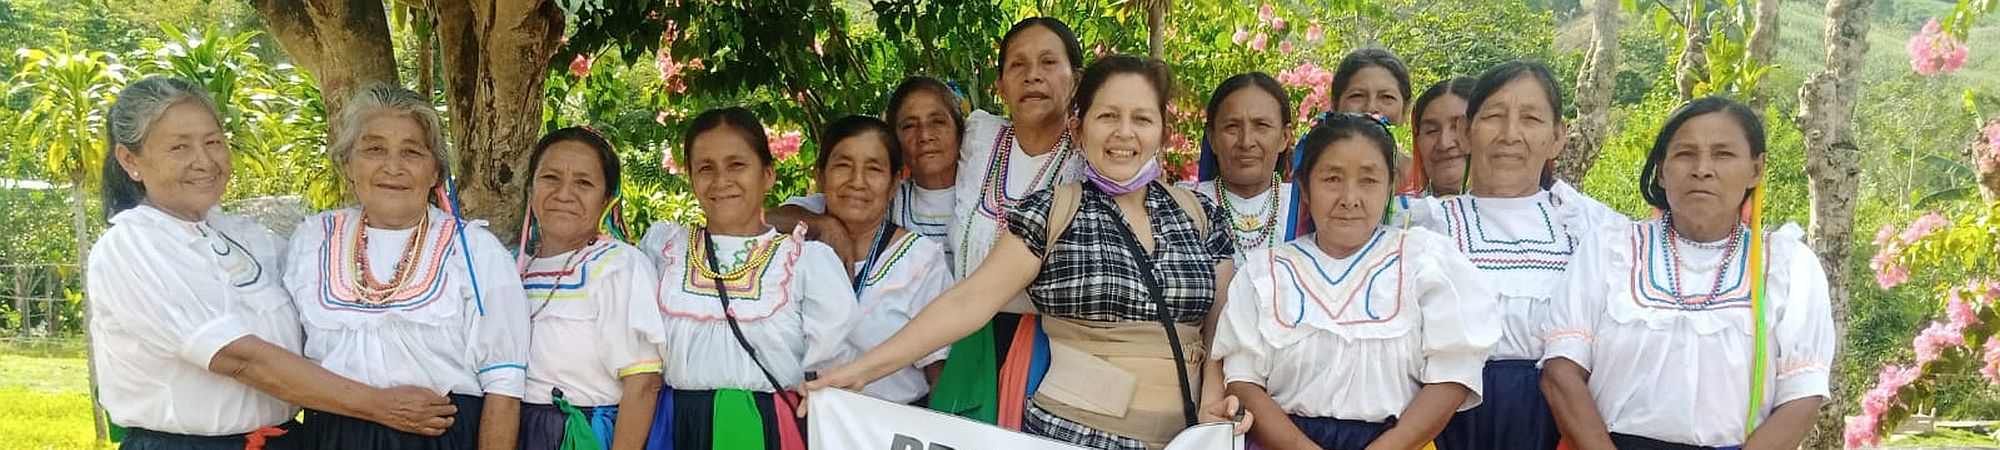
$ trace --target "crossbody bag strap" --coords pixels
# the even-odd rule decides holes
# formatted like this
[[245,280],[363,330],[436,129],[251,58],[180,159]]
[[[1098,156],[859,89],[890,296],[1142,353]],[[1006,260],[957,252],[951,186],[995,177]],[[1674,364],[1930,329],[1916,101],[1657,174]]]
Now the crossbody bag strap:
[[1080,210],[1082,187],[1080,182],[1068,182],[1052,188],[1053,196],[1047,216],[1046,236],[1044,240],[1042,260],[1045,265],[1053,253],[1056,241],[1069,227]]
[[[1157,319],[1163,326],[1173,353],[1183,407],[1185,426],[1197,425],[1196,407],[1181,338],[1178,333],[1177,328],[1163,290],[1157,279],[1157,274],[1150,256],[1139,242],[1135,233],[1122,217],[1116,221],[1123,232],[1123,240],[1140,271],[1139,278],[1145,285],[1157,311]],[[1156,245],[1165,245],[1156,240]]]
[[[774,398],[785,391],[785,387],[781,385],[761,359],[755,349],[742,331],[739,324],[730,309],[730,298],[727,284],[718,276],[710,277],[715,283],[721,308],[728,325],[736,341],[758,367],[762,374],[774,389]],[[720,273],[721,270],[715,256],[715,243],[705,229],[702,231],[705,242],[704,250],[706,262],[711,272]]]

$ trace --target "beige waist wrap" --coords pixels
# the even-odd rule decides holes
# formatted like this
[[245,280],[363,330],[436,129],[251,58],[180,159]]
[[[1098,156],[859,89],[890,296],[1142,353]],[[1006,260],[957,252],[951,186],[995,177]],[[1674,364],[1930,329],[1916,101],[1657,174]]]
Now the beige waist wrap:
[[[1185,427],[1182,394],[1171,347],[1162,325],[1157,322],[1102,322],[1060,318],[1044,315],[1041,323],[1050,340],[1051,354],[1050,365],[1034,397],[1036,405],[1058,416],[1095,429],[1143,441],[1153,448],[1161,448]],[[1202,366],[1207,354],[1198,326],[1175,324],[1182,344],[1193,399],[1198,402],[1200,397]]]

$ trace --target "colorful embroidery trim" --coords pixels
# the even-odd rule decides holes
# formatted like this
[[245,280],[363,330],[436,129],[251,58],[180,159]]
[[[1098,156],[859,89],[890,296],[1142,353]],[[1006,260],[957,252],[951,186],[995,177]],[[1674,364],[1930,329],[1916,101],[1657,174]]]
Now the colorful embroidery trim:
[[747,247],[749,251],[739,266],[719,274],[709,271],[705,263],[706,239],[702,238],[704,231],[690,232],[686,258],[688,270],[683,271],[682,290],[687,293],[708,297],[719,297],[721,292],[717,289],[716,278],[720,278],[726,287],[732,300],[756,301],[762,297],[762,279],[771,267],[770,263],[780,243],[786,239],[787,235],[780,234]]
[[414,310],[427,306],[439,297],[444,285],[443,262],[453,248],[452,229],[457,221],[449,216],[432,222],[423,241],[412,240],[405,245],[423,247],[422,252],[415,260],[414,277],[406,279],[379,301],[370,301],[355,287],[363,285],[360,277],[370,277],[365,268],[357,268],[350,260],[359,249],[360,234],[365,232],[358,221],[359,211],[345,211],[327,215],[323,220],[324,242],[319,251],[322,307],[332,310],[375,312],[390,310]]
[[1496,240],[1488,237],[1475,197],[1461,196],[1446,200],[1444,204],[1446,228],[1458,245],[1458,250],[1467,256],[1473,264],[1483,270],[1500,271],[1507,270],[1564,271],[1574,250],[1574,242],[1565,234],[1558,234],[1545,202],[1536,204],[1547,235],[1538,239],[1529,238]]
[[[1368,257],[1373,249],[1387,232],[1379,229],[1366,246],[1355,255],[1337,278],[1329,275],[1320,261],[1298,242],[1292,242],[1293,252],[1301,256],[1305,263],[1301,263],[1288,254],[1272,251],[1272,279],[1277,281],[1279,269],[1284,270],[1294,290],[1301,294],[1290,320],[1274,315],[1273,319],[1284,328],[1296,328],[1306,316],[1306,304],[1311,302],[1338,325],[1344,325],[1385,322],[1399,316],[1401,308],[1401,249],[1397,248],[1370,263]],[[1385,317],[1373,311],[1372,297],[1377,281],[1393,267],[1398,270],[1396,296],[1399,300],[1394,310]],[[1335,295],[1324,295],[1300,281],[1309,277],[1302,269],[1308,262],[1324,285],[1342,291],[1340,305],[1332,308],[1328,299]],[[1357,296],[1361,297],[1363,314],[1368,315],[1367,319],[1342,320],[1347,309],[1355,301]],[[1365,282],[1350,284],[1344,282],[1365,262],[1369,265],[1361,271],[1367,277]],[[1273,311],[1280,309],[1280,296],[1272,296]]]
[[[521,274],[524,290],[530,292],[529,298],[539,297],[534,292],[545,292],[544,301],[581,299],[588,297],[584,288],[597,273],[602,270],[603,265],[596,263],[617,247],[607,239],[601,236],[595,244],[577,251],[581,255],[560,270],[554,271],[528,272]],[[566,279],[573,281],[565,283]]]
[[884,280],[895,265],[903,259],[918,240],[918,235],[914,233],[906,233],[901,241],[891,251],[885,252],[875,264],[871,271],[864,276],[863,286],[873,286]]
[[1737,252],[1732,256],[1737,260],[1727,265],[1738,268],[1720,276],[1732,277],[1729,286],[1716,295],[1712,301],[1693,301],[1708,298],[1708,292],[1697,293],[1685,296],[1676,296],[1664,285],[1666,269],[1661,259],[1665,254],[1666,236],[1648,222],[1634,225],[1635,233],[1631,243],[1635,259],[1631,275],[1631,286],[1635,303],[1640,307],[1681,311],[1707,311],[1750,307],[1750,290],[1744,281],[1746,272],[1741,269],[1746,263],[1748,252]]

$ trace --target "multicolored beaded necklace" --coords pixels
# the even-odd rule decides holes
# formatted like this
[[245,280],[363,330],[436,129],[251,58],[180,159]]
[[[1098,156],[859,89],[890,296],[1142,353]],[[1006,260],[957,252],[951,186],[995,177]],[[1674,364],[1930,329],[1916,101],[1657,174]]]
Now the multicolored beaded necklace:
[[376,282],[369,272],[368,247],[368,216],[363,212],[360,219],[360,226],[355,229],[355,245],[349,250],[349,268],[355,276],[350,278],[352,291],[356,293],[363,304],[374,306],[386,304],[392,299],[401,297],[410,276],[417,270],[425,242],[429,233],[430,218],[428,213],[423,214],[421,220],[416,226],[408,244],[392,270],[392,277],[386,282]]
[[[1666,246],[1672,262],[1666,273],[1671,296],[1686,310],[1702,310],[1714,303],[1721,292],[1720,288],[1730,268],[1729,264],[1740,245],[1744,232],[1740,222],[1731,232],[1729,238],[1722,248],[1724,252],[1711,289],[1705,296],[1682,296],[1679,274],[1682,270],[1683,262],[1678,249],[1681,239],[1672,225],[1672,212],[1666,212],[1659,223],[1666,241]],[[1700,302],[1690,302],[1686,300],[1701,298]]]
[[[1003,221],[1006,208],[1035,192],[1053,186],[1072,153],[1072,134],[1066,130],[1053,150],[1054,157],[1043,163],[1031,180],[1029,188],[1023,191],[1018,197],[1008,192],[1007,182],[1009,177],[1011,156],[1015,141],[1014,127],[1010,124],[1002,127],[988,160],[985,175],[979,190],[979,200],[976,209],[978,215],[995,222]],[[960,258],[959,267],[968,267],[977,261],[965,260],[971,257],[972,220],[967,220],[964,225],[960,249],[953,256]],[[997,232],[987,243],[998,239]]]
[[1212,184],[1213,196],[1225,211],[1231,215],[1231,224],[1235,232],[1232,236],[1239,251],[1262,248],[1275,239],[1278,228],[1278,217],[1281,208],[1280,191],[1280,178],[1274,173],[1267,191],[1268,197],[1266,212],[1261,216],[1254,214],[1247,216],[1239,216],[1228,192],[1222,188],[1223,182],[1218,180]]

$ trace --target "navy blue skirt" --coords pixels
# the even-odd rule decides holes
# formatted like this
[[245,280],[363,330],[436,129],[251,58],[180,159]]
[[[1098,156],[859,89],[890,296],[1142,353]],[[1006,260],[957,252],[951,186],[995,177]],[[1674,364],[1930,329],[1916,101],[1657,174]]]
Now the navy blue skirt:
[[[522,403],[521,412],[521,426],[519,430],[519,449],[524,450],[558,450],[567,434],[567,424],[568,416],[555,405]],[[597,440],[605,449],[610,447],[619,407],[612,405],[597,407],[578,407],[587,421],[591,423]]]
[[1487,362],[1483,372],[1484,389],[1482,402],[1478,407],[1456,414],[1435,441],[1439,450],[1477,450],[1496,449],[1551,450],[1559,444],[1560,437],[1552,412],[1540,388],[1541,371],[1533,360],[1498,360]]
[[388,450],[477,450],[480,418],[483,412],[483,397],[452,394],[448,397],[457,410],[454,422],[443,435],[432,437],[403,432],[371,421],[310,409],[305,410],[305,422],[297,433],[299,448],[306,450],[336,450],[359,449]]
[[[218,436],[200,436],[169,433],[137,428],[128,428],[118,449],[125,450],[242,450],[249,449],[249,433]],[[296,448],[294,432],[299,424],[288,421],[273,427],[287,431],[285,435],[265,437],[262,450],[291,450]]]
[[1363,450],[1394,424],[1394,419],[1383,423],[1368,422],[1330,418],[1305,417],[1293,415],[1289,418],[1311,440],[1320,447],[1327,450]]
[[1739,450],[1741,446],[1713,447],[1672,443],[1640,436],[1616,433],[1611,433],[1610,437],[1615,446],[1621,450]]

